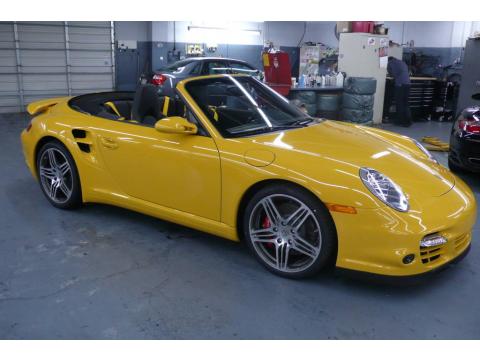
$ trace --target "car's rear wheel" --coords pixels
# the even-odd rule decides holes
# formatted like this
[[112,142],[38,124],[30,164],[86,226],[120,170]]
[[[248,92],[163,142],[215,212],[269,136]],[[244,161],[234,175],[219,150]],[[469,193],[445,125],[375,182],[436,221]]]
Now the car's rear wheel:
[[71,209],[80,206],[82,201],[80,183],[77,169],[74,161],[71,155],[64,145],[59,142],[51,141],[42,146],[37,155],[37,172],[41,188],[43,192],[52,205],[59,208],[66,209]]
[[317,273],[334,259],[336,247],[336,231],[330,215],[325,206],[315,197],[304,189],[291,185],[278,184],[264,188],[257,192],[250,200],[245,210],[243,222],[243,228],[244,236],[249,247],[261,263],[275,274],[291,278],[301,278],[311,276]]

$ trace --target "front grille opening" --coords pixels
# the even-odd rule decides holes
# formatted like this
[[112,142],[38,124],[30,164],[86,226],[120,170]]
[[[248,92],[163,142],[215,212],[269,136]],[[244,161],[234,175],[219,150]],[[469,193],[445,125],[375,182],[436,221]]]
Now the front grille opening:
[[455,240],[455,250],[458,251],[464,248],[467,243],[468,239],[468,234],[466,234],[461,236]]
[[433,262],[439,259],[442,253],[443,247],[443,245],[439,245],[441,246],[425,248],[427,247],[420,247],[420,257],[423,264],[425,264]]
[[480,165],[480,159],[478,158],[469,158],[469,160],[472,164],[476,165]]

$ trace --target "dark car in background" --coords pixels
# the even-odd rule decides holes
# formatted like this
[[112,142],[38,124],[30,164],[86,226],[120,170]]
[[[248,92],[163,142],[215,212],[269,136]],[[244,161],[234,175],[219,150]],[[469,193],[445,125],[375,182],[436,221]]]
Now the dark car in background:
[[450,141],[450,151],[448,160],[449,166],[452,171],[460,171],[465,170],[473,172],[480,172],[480,106],[473,106],[463,110],[458,116],[452,127]]
[[246,74],[259,77],[261,76],[261,72],[253,66],[244,61],[235,59],[216,57],[192,57],[172,63],[156,71],[149,82],[159,87],[159,93],[163,95],[171,95],[175,86],[179,81],[189,77],[205,75],[236,73]]

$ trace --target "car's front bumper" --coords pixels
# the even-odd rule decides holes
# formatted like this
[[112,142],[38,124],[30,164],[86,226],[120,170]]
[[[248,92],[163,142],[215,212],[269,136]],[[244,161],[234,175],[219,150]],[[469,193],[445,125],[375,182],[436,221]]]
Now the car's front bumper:
[[[425,273],[440,267],[452,261],[464,253],[471,243],[472,229],[476,219],[476,205],[475,198],[470,189],[457,177],[455,187],[444,195],[434,198],[420,210],[413,209],[406,213],[400,213],[388,207],[384,207],[376,209],[359,209],[355,215],[331,212],[337,228],[338,244],[337,267],[358,271],[391,276],[410,276]],[[420,242],[424,236],[435,233],[439,233],[447,239],[447,243],[440,246],[429,248],[420,248]],[[410,254],[414,254],[414,260],[410,263],[404,263],[404,257]]]
[[351,270],[343,268],[336,269],[339,272],[345,274],[353,278],[361,280],[372,281],[383,284],[408,285],[413,285],[421,282],[426,281],[436,274],[456,264],[465,258],[471,250],[471,244],[469,244],[466,249],[457,256],[451,260],[430,270],[419,274],[398,276],[387,275]]
[[454,164],[469,171],[480,172],[480,136],[476,135],[477,136],[472,136],[474,135],[461,137],[457,134],[452,134],[450,141],[450,147],[449,160]]

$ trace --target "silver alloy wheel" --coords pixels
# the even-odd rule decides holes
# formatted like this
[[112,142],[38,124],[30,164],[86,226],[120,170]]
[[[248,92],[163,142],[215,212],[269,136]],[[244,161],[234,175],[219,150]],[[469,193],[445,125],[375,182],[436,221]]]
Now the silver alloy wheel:
[[258,255],[269,265],[277,270],[284,272],[300,272],[311,266],[319,256],[322,244],[322,238],[319,224],[312,210],[300,200],[291,196],[282,194],[275,194],[264,197],[256,204],[251,213],[249,220],[249,234],[254,248]]
[[73,189],[73,178],[71,168],[67,159],[62,152],[54,148],[49,148],[43,153],[39,162],[39,174],[42,186],[45,192],[50,199],[57,203],[65,203],[70,199]]

